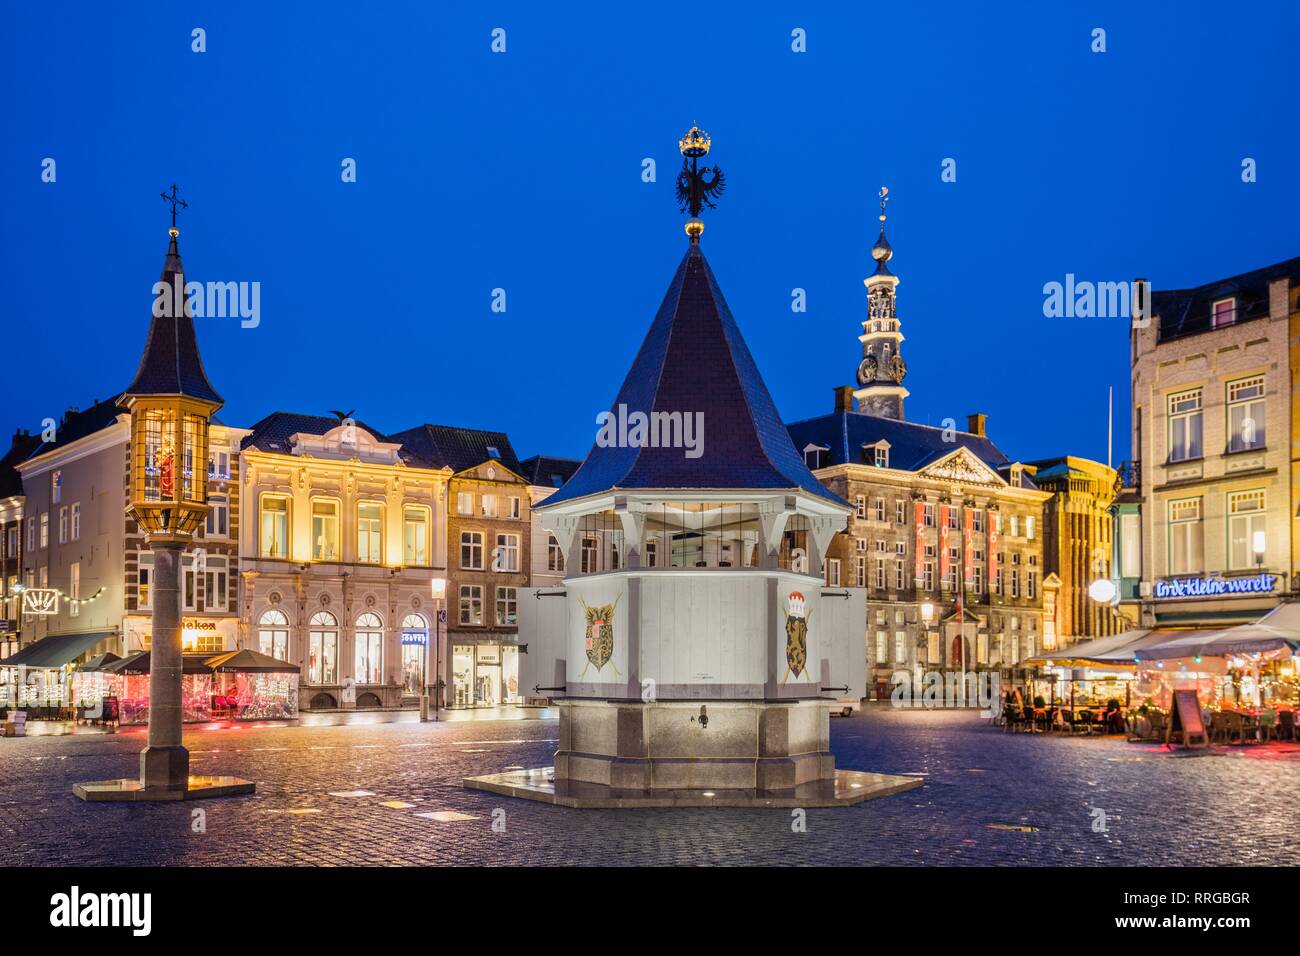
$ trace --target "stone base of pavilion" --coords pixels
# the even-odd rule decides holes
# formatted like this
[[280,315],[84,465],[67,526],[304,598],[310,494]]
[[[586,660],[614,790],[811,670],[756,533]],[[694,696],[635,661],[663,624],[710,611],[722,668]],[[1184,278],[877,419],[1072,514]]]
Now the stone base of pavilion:
[[850,805],[920,786],[918,779],[837,769],[829,745],[829,710],[833,702],[824,699],[637,702],[633,700],[560,700],[559,746],[553,767],[465,778],[467,787],[573,807],[760,806],[783,807],[822,807]]
[[181,801],[250,794],[255,792],[256,783],[238,777],[222,775],[189,775],[186,788],[147,787],[137,778],[124,778],[75,784],[73,788],[74,794],[83,800],[91,802],[136,802]]
[[464,787],[565,807],[618,809],[688,807],[724,807],[819,808],[848,806],[918,788],[923,784],[919,778],[835,769],[832,779],[817,780],[788,789],[771,791],[732,789],[703,790],[685,789],[627,790],[590,782],[555,780],[553,767],[464,778]]

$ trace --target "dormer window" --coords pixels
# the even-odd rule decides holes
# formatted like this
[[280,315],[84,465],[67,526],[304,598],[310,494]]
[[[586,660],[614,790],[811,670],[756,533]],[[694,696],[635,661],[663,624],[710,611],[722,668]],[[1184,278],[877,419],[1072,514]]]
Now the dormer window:
[[1235,296],[1215,301],[1212,305],[1212,327],[1217,328],[1234,324],[1236,316],[1236,303]]
[[890,446],[888,442],[883,439],[873,443],[863,443],[863,461],[867,464],[882,468],[889,468],[889,452]]
[[495,459],[500,459],[500,453],[497,447],[493,446],[487,446],[487,452],[489,457]]
[[814,471],[824,466],[823,452],[829,452],[829,447],[809,444],[803,451],[806,467]]

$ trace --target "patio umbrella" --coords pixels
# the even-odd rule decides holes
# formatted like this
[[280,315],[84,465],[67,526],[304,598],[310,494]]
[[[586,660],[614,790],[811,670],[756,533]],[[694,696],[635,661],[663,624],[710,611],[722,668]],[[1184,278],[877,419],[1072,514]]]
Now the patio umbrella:
[[1079,643],[1059,650],[1037,655],[1026,660],[1026,663],[1038,663],[1064,667],[1107,666],[1132,666],[1134,655],[1125,652],[1151,632],[1149,628],[1134,628],[1114,635],[1110,635]]
[[274,658],[261,652],[249,649],[241,649],[205,659],[205,666],[212,671],[220,673],[300,673],[301,668],[297,665]]
[[[133,676],[150,674],[151,664],[151,652],[143,651],[103,668],[110,672]],[[210,670],[205,664],[205,657],[198,655],[183,655],[182,674],[211,674]]]
[[108,666],[124,659],[111,652],[106,652],[76,666],[76,671],[81,673],[101,671],[107,670]]

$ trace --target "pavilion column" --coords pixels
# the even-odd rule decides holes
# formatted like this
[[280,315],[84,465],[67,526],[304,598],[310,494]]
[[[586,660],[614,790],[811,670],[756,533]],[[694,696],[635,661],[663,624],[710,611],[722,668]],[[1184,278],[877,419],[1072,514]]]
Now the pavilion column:
[[152,633],[150,659],[150,701],[147,746],[141,753],[141,782],[147,788],[186,789],[189,773],[188,753],[182,744],[182,650],[179,582],[183,546],[177,541],[161,541],[150,544],[155,561],[151,586],[153,593]]

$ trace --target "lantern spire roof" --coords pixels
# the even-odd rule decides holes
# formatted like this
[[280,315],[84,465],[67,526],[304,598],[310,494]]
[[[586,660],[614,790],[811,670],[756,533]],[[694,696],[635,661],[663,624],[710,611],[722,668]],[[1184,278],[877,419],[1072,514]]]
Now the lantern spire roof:
[[155,289],[153,315],[138,369],[132,383],[123,393],[128,396],[161,395],[178,395],[193,398],[219,406],[225,403],[209,381],[200,356],[193,321],[186,304],[184,271],[178,247],[179,231],[175,225],[177,211],[188,205],[177,196],[174,184],[171,196],[163,192],[162,197],[172,205],[172,225],[169,231],[169,244],[159,282]]

